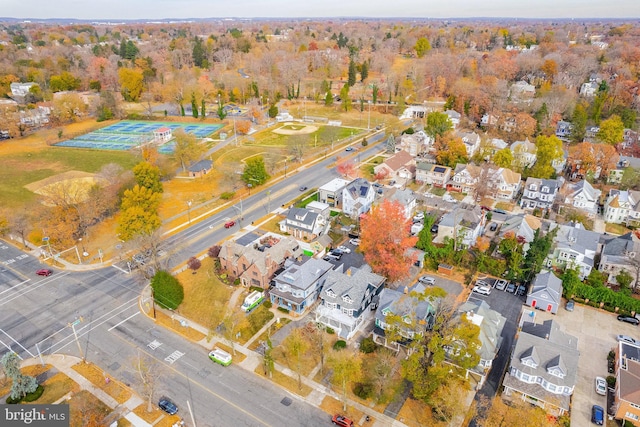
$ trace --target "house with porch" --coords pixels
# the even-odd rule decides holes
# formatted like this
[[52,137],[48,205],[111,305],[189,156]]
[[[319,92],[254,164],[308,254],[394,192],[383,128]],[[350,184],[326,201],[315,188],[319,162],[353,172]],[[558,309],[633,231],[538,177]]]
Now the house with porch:
[[459,126],[461,117],[461,114],[457,112],[454,110],[447,110],[443,112],[448,116],[448,117],[452,125],[452,128],[455,129]]
[[578,350],[578,338],[562,331],[558,322],[551,320],[547,320],[540,324],[524,321],[515,343],[508,369],[502,384],[504,388],[503,395],[512,399],[519,398],[534,405],[540,406],[553,416],[559,416],[569,411],[571,398],[577,381],[577,370],[580,354]]
[[415,162],[413,156],[406,151],[402,150],[387,159],[382,163],[374,166],[374,175],[383,174],[392,179],[412,180],[415,174]]
[[468,158],[470,158],[476,153],[480,146],[481,140],[480,136],[474,132],[458,132],[457,136],[461,138],[466,150]]
[[410,343],[422,336],[428,330],[432,328],[435,320],[435,312],[438,301],[418,298],[427,287],[419,282],[410,287],[398,289],[385,288],[380,292],[378,306],[375,315],[375,326],[372,332],[372,338],[378,344],[391,349],[397,352],[402,348],[411,353]]
[[616,276],[624,270],[628,272],[633,279],[630,284],[631,288],[637,287],[638,268],[640,265],[640,239],[638,236],[638,232],[634,231],[614,238],[604,243],[601,254],[598,270],[608,275],[607,282],[611,284],[617,284]]
[[440,244],[444,242],[445,237],[457,239],[459,247],[470,247],[474,245],[481,234],[486,221],[484,212],[479,206],[475,206],[470,209],[457,206],[451,211],[443,215],[438,225],[438,234],[433,238],[433,242]]
[[342,192],[345,187],[351,182],[341,178],[336,178],[318,188],[318,192],[319,196],[318,201],[327,204],[331,207],[338,207],[342,205]]
[[552,206],[558,193],[564,182],[564,178],[552,179],[544,179],[529,177],[524,185],[523,194],[519,205],[524,209],[532,210],[537,209],[550,209]]
[[529,244],[533,241],[536,230],[541,229],[542,223],[539,218],[529,214],[519,214],[517,215],[511,215],[506,218],[500,229],[499,237],[504,238],[510,234],[520,238],[524,241],[524,251],[528,250]]
[[332,264],[321,259],[303,257],[299,260],[288,260],[285,264],[285,270],[273,278],[275,286],[269,291],[271,303],[277,307],[282,307],[293,313],[300,315],[315,303],[322,288],[325,283],[328,272],[334,268]]
[[565,205],[571,206],[587,214],[590,218],[594,218],[598,212],[601,190],[594,188],[587,180],[583,179],[574,183],[569,182],[565,183],[560,192],[564,195],[564,201]]
[[361,214],[366,213],[370,210],[372,204],[375,198],[375,189],[371,183],[363,178],[357,178],[342,189],[342,209],[344,213],[352,218],[358,218]]
[[399,203],[403,208],[404,217],[408,219],[414,216],[413,215],[417,204],[417,200],[415,195],[413,191],[408,189],[391,188],[384,194],[384,198],[390,201]]
[[549,268],[559,268],[564,269],[569,268],[576,269],[581,280],[584,280],[591,272],[594,267],[594,259],[599,250],[601,233],[586,230],[581,223],[570,223],[566,225],[559,225],[553,222],[550,226],[549,233],[557,228],[556,236],[554,237],[552,250],[546,259],[546,266]]
[[562,291],[562,282],[552,271],[544,270],[537,274],[533,282],[530,286],[529,292],[526,297],[526,305],[534,308],[556,314],[561,303]]
[[603,215],[606,222],[620,224],[631,225],[636,226],[640,225],[640,191],[611,189],[605,202]]
[[418,162],[416,166],[416,177],[415,179],[417,183],[425,183],[442,189],[450,179],[452,171],[450,167],[438,165],[426,162]]
[[518,169],[522,169],[526,167],[532,167],[535,163],[537,159],[537,148],[535,144],[529,141],[528,137],[525,141],[516,141],[510,146],[513,156],[513,166]]
[[343,273],[342,268],[330,270],[327,274],[320,296],[320,303],[315,311],[315,321],[331,328],[342,338],[348,340],[361,330],[363,325],[373,316],[373,302],[378,300],[378,296],[383,289],[385,281],[384,277],[372,272],[370,266],[365,264],[361,268],[351,267]]
[[231,277],[240,279],[242,285],[246,287],[251,286],[256,286],[267,289],[272,276],[284,265],[286,259],[295,258],[303,254],[300,245],[294,238],[282,236],[277,242],[269,247],[250,244],[246,246],[240,244],[233,240],[227,240],[221,246],[219,257],[221,268],[228,273]]
[[287,233],[298,239],[306,241],[311,241],[320,235],[324,230],[327,224],[325,217],[318,213],[306,208],[294,208],[289,209],[284,220],[279,223],[280,231],[284,233]]

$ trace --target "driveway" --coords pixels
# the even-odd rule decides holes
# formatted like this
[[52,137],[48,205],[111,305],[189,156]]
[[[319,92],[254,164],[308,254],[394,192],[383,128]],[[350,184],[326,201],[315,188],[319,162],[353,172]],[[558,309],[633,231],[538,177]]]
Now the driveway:
[[536,310],[536,323],[549,319],[557,320],[564,332],[578,337],[578,349],[580,353],[580,357],[578,365],[577,380],[572,398],[571,411],[571,426],[590,426],[591,408],[594,403],[606,409],[606,396],[598,395],[595,391],[595,376],[607,377],[607,354],[616,344],[616,335],[621,334],[638,337],[638,329],[631,325],[617,321],[614,314],[577,304],[573,312],[569,312],[561,307],[555,316],[548,313]]

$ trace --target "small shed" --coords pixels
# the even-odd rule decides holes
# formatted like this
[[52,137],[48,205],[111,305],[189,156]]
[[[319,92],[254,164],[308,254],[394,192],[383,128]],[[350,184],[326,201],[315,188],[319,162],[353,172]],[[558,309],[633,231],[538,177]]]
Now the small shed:
[[192,164],[188,168],[189,176],[195,178],[200,177],[209,173],[212,168],[212,161],[208,159],[204,159]]
[[453,274],[454,267],[450,265],[444,264],[439,264],[438,267],[438,273],[445,275],[450,276]]

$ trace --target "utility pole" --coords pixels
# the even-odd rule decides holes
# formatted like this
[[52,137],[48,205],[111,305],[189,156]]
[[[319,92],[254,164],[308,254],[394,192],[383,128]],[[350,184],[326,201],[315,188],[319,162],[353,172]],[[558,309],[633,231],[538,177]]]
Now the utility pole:
[[371,112],[371,101],[368,101],[369,106],[368,117],[368,125],[367,129],[370,130],[370,126]]
[[69,323],[73,331],[74,335],[78,348],[81,357],[83,362],[85,361],[85,358],[80,344],[78,338],[75,326],[81,323],[83,319],[81,317],[77,318],[73,321],[74,322]]

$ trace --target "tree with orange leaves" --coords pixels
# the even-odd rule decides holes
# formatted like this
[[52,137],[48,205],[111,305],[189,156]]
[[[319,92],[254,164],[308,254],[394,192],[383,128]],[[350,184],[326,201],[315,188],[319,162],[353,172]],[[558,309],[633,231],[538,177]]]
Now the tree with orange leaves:
[[572,171],[581,176],[593,176],[598,172],[601,177],[607,176],[610,170],[615,168],[618,161],[619,157],[614,147],[608,144],[600,143],[583,142],[569,147],[567,161]]
[[360,249],[364,255],[365,260],[371,267],[373,272],[387,277],[389,281],[393,282],[407,276],[414,260],[407,256],[407,249],[414,247],[418,237],[410,237],[410,220],[404,216],[404,208],[400,203],[384,200],[381,204],[373,207],[369,213],[364,215],[361,221]]
[[354,162],[348,159],[342,159],[338,158],[336,165],[336,170],[341,176],[346,177],[354,177],[356,170],[356,166]]

